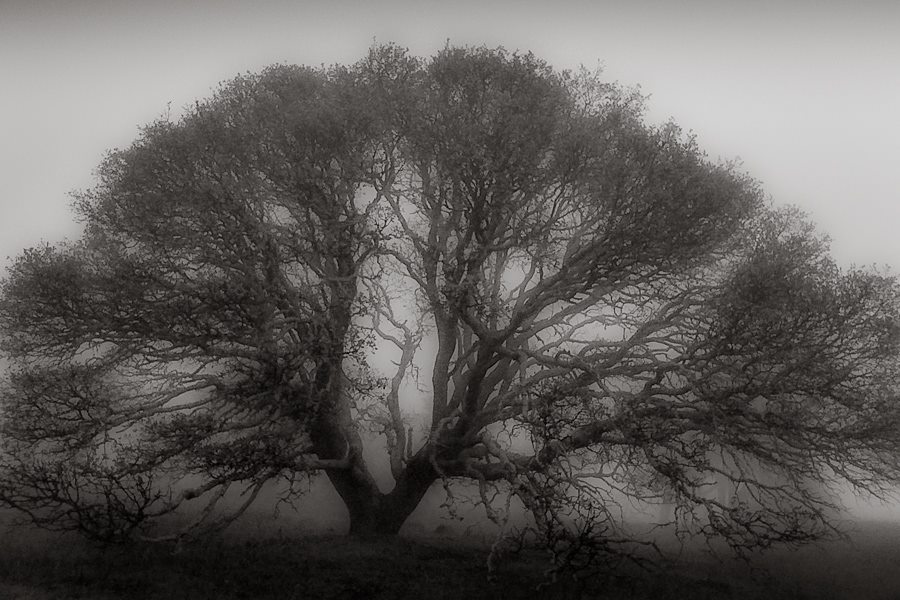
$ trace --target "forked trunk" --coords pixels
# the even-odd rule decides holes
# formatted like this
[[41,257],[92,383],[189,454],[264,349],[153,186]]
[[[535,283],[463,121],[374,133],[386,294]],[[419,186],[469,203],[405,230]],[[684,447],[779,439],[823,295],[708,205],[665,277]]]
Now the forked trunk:
[[428,458],[427,450],[423,448],[411,459],[397,479],[394,489],[388,494],[383,495],[365,463],[363,442],[353,419],[350,404],[346,396],[341,393],[340,377],[331,377],[330,363],[324,363],[317,378],[322,389],[328,389],[331,402],[331,410],[320,415],[311,435],[315,450],[320,457],[334,459],[346,457],[349,462],[349,468],[325,469],[327,476],[348,509],[351,535],[396,535],[405,521],[418,505],[437,475]]
[[396,535],[408,518],[415,510],[437,476],[427,460],[414,460],[409,464],[391,492],[383,494],[368,486],[352,481],[352,475],[346,471],[329,473],[329,477],[348,509],[350,524],[349,535],[365,537],[369,536]]

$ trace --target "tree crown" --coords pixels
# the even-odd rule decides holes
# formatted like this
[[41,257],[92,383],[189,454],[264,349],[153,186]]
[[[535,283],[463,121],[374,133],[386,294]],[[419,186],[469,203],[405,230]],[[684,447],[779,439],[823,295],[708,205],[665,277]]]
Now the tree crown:
[[[25,251],[0,287],[0,330],[14,366],[3,393],[0,500],[48,527],[75,528],[102,539],[152,534],[152,520],[206,498],[194,530],[223,526],[254,502],[267,482],[324,472],[345,502],[355,530],[396,531],[434,481],[468,481],[491,520],[504,520],[493,494],[515,498],[550,545],[591,543],[620,551],[636,538],[620,537],[619,505],[675,498],[679,517],[742,548],[806,539],[828,529],[833,498],[821,487],[839,480],[878,493],[898,479],[895,395],[898,309],[895,280],[866,270],[840,271],[827,255],[827,245],[797,211],[770,207],[757,183],[732,164],[715,164],[674,124],[652,127],[643,121],[641,99],[594,74],[559,72],[533,56],[483,48],[448,48],[427,62],[389,45],[375,48],[355,66],[321,69],[277,66],[232,80],[178,120],[153,122],[128,149],[112,152],[99,168],[97,186],[75,198],[86,236],[76,244]],[[429,411],[424,432],[415,431],[404,383],[416,369],[431,379],[415,406]],[[375,448],[384,448],[394,487],[386,493],[366,463]],[[739,500],[721,501],[703,492],[711,479],[732,485]],[[373,346],[394,357],[394,371],[382,374],[370,365]],[[236,511],[215,511],[230,487],[246,492]]]

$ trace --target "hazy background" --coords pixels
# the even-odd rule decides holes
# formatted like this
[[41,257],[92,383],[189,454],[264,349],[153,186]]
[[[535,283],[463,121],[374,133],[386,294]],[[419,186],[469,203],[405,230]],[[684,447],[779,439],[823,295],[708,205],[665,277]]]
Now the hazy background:
[[650,94],[648,119],[659,123],[671,118],[694,133],[712,158],[742,158],[745,169],[761,180],[775,202],[800,205],[833,239],[833,252],[841,264],[887,264],[900,273],[900,238],[895,231],[900,209],[900,2],[745,2],[705,0],[614,3],[601,1],[559,2],[484,1],[296,2],[65,0],[0,0],[0,267],[27,246],[79,234],[69,209],[68,191],[91,186],[93,170],[108,149],[129,145],[143,124],[207,96],[219,82],[277,61],[313,65],[355,62],[375,43],[395,42],[420,55],[430,55],[449,44],[482,44],[532,52],[560,68],[604,67],[608,78]]

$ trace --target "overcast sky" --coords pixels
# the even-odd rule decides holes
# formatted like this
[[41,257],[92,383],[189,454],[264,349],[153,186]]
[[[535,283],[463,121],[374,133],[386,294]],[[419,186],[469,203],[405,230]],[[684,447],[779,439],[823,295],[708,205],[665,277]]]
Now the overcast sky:
[[175,110],[209,94],[219,82],[273,62],[311,64],[355,62],[373,42],[395,42],[428,56],[449,42],[530,50],[560,68],[603,65],[609,78],[649,93],[650,120],[658,123],[673,117],[685,130],[693,130],[712,158],[742,158],[746,170],[761,180],[776,202],[800,205],[833,239],[833,251],[840,263],[891,264],[900,273],[900,238],[894,230],[900,219],[900,3],[674,1],[617,3],[598,1],[571,2],[349,1],[295,2],[66,0],[0,0],[0,260],[40,241],[75,235],[67,192],[91,185],[93,170],[109,148],[126,146],[146,123],[163,114],[169,102]]

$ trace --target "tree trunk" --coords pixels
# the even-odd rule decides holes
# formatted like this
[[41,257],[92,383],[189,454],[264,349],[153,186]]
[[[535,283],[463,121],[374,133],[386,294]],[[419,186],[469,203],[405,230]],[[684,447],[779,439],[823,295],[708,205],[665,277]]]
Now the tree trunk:
[[346,456],[350,463],[349,468],[326,469],[327,476],[348,509],[351,535],[395,535],[418,505],[437,475],[428,457],[428,448],[422,448],[409,462],[399,477],[393,490],[386,495],[381,492],[365,463],[363,442],[352,416],[350,401],[342,394],[340,375],[334,376],[331,364],[340,364],[336,359],[320,366],[317,380],[318,388],[328,390],[329,409],[319,415],[311,434],[314,449],[320,458],[337,459]]
[[425,491],[419,494],[409,494],[402,497],[397,497],[390,494],[365,499],[359,498],[349,502],[345,498],[345,503],[348,509],[350,523],[349,534],[353,536],[365,537],[372,536],[394,535],[398,534],[402,526],[418,505]]
[[350,521],[350,535],[363,537],[381,535],[396,535],[408,518],[417,507],[437,476],[427,458],[417,457],[411,461],[400,477],[392,491],[386,494],[374,491],[369,486],[359,485],[359,481],[353,481],[352,473],[336,471],[329,473],[329,478],[347,507]]

